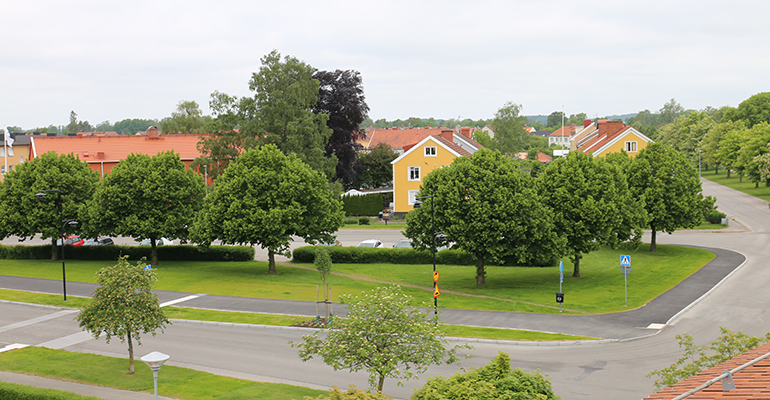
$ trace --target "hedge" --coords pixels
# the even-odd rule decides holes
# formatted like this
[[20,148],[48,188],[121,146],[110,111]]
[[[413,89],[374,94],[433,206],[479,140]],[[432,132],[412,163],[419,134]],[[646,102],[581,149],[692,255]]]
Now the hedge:
[[[255,251],[253,247],[245,246],[219,246],[169,245],[157,246],[158,259],[164,261],[254,261]],[[65,260],[115,260],[122,255],[128,255],[130,260],[151,259],[151,246],[143,246],[102,245],[104,246],[66,246],[65,251]],[[0,259],[51,259],[51,245],[27,246],[23,245],[5,246],[0,244]]]
[[[325,248],[329,251],[333,263],[352,264],[380,263],[385,264],[432,264],[433,260],[431,252],[427,250],[420,250],[405,248],[375,248],[355,247],[329,246]],[[436,253],[436,263],[442,265],[476,265],[476,257],[467,252],[453,249],[446,249]],[[317,246],[304,246],[294,250],[292,254],[292,261],[300,263],[313,263]],[[554,266],[559,260],[548,260],[542,263],[534,262],[527,266]],[[514,262],[488,262],[488,265],[501,265],[516,266]]]
[[370,194],[357,196],[354,195],[342,196],[343,208],[345,212],[346,216],[378,216],[379,212],[383,211],[383,195],[380,193],[374,193]]
[[0,400],[100,400],[97,397],[83,396],[70,392],[51,389],[47,389],[32,387],[4,382],[0,382]]

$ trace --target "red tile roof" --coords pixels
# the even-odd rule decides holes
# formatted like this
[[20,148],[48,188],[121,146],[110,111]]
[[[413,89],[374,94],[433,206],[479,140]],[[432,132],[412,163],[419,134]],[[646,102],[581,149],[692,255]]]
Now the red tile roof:
[[[644,398],[644,400],[669,400],[693,391],[693,393],[681,398],[689,400],[746,399],[770,399],[770,343],[767,343],[732,359]],[[731,370],[735,388],[729,391],[723,391],[721,379],[714,381],[710,386],[701,388],[701,386],[720,376],[724,370]]]
[[440,135],[443,131],[454,132],[454,130],[449,128],[415,128],[399,129],[377,129],[370,132],[370,141],[368,147],[370,149],[381,143],[386,143],[393,149],[404,149],[404,146],[417,143],[430,136]]
[[564,126],[558,129],[549,135],[550,136],[558,137],[571,136],[575,134],[576,132],[576,126],[577,125],[573,124],[569,126]]
[[134,135],[102,136],[35,136],[31,138],[30,159],[50,151],[54,151],[59,154],[68,154],[73,153],[83,161],[118,161],[124,159],[131,153],[138,153],[152,155],[165,151],[172,150],[180,155],[183,160],[191,160],[200,156],[197,145],[200,135],[194,134],[173,134],[169,135],[150,136]]

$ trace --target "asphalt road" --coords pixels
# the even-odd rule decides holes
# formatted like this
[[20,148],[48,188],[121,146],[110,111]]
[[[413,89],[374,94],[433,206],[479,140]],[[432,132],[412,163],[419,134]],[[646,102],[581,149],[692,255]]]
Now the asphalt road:
[[[770,270],[765,267],[765,260],[770,259],[767,228],[770,224],[770,210],[765,202],[704,180],[704,193],[718,197],[719,209],[732,218],[729,232],[682,231],[671,235],[658,233],[658,243],[692,245],[727,249],[744,255],[748,260],[708,296],[669,322],[667,329],[643,331],[634,339],[602,344],[573,343],[541,346],[506,343],[478,342],[469,353],[473,357],[461,363],[464,368],[484,365],[501,350],[510,354],[513,366],[529,371],[538,369],[549,377],[557,394],[564,399],[638,399],[653,392],[652,380],[645,377],[648,372],[668,366],[681,355],[674,335],[686,332],[694,335],[698,344],[710,343],[719,335],[719,325],[753,335],[762,335],[768,331],[768,314]],[[366,374],[333,370],[318,360],[302,363],[288,343],[289,339],[297,342],[306,331],[290,329],[177,322],[162,334],[143,337],[138,356],[156,350],[172,355],[169,363],[241,378],[297,384],[314,387],[345,386],[351,383],[366,388]],[[9,343],[44,344],[62,349],[126,357],[126,346],[117,341],[92,340],[78,329],[72,314],[45,308],[7,303],[0,305],[0,346]],[[401,388],[393,380],[386,380],[385,393],[398,398],[408,398],[414,388],[422,386],[428,376],[447,376],[460,370],[457,366],[431,367],[419,380],[406,382]],[[344,231],[338,237],[346,245],[368,238],[395,242],[398,233],[379,231]],[[569,318],[564,318],[565,328],[571,323]]]

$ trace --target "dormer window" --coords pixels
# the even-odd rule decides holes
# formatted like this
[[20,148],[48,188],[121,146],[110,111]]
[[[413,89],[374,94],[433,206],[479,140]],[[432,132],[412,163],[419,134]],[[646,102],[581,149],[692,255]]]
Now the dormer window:
[[425,156],[428,157],[435,157],[436,155],[436,147],[434,146],[425,146],[424,148]]
[[625,151],[628,153],[637,152],[637,142],[635,141],[626,141],[625,144]]

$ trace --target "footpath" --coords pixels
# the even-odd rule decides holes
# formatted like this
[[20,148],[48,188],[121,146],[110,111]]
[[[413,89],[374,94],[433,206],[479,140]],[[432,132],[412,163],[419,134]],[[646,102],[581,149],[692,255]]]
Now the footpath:
[[[675,318],[715,288],[728,276],[745,263],[745,257],[737,252],[713,248],[702,248],[714,253],[717,257],[697,272],[667,292],[640,308],[623,312],[598,315],[562,315],[446,309],[440,309],[441,320],[447,324],[528,330],[594,337],[604,339],[593,343],[633,340],[655,334],[672,322]],[[188,307],[214,310],[299,315],[311,317],[316,316],[316,302],[259,299],[166,291],[156,291],[162,306]],[[151,394],[131,392],[102,387],[0,371],[0,381],[68,391],[84,395],[107,399],[150,399],[155,397]],[[8,276],[0,276],[0,289],[7,289],[56,294],[60,294],[62,290],[62,281]],[[89,297],[98,285],[78,282],[67,282],[67,294],[73,296]],[[567,345],[587,342],[531,343],[521,343],[531,345]],[[335,315],[345,315],[345,307],[334,303]],[[469,342],[474,339],[462,339]]]

